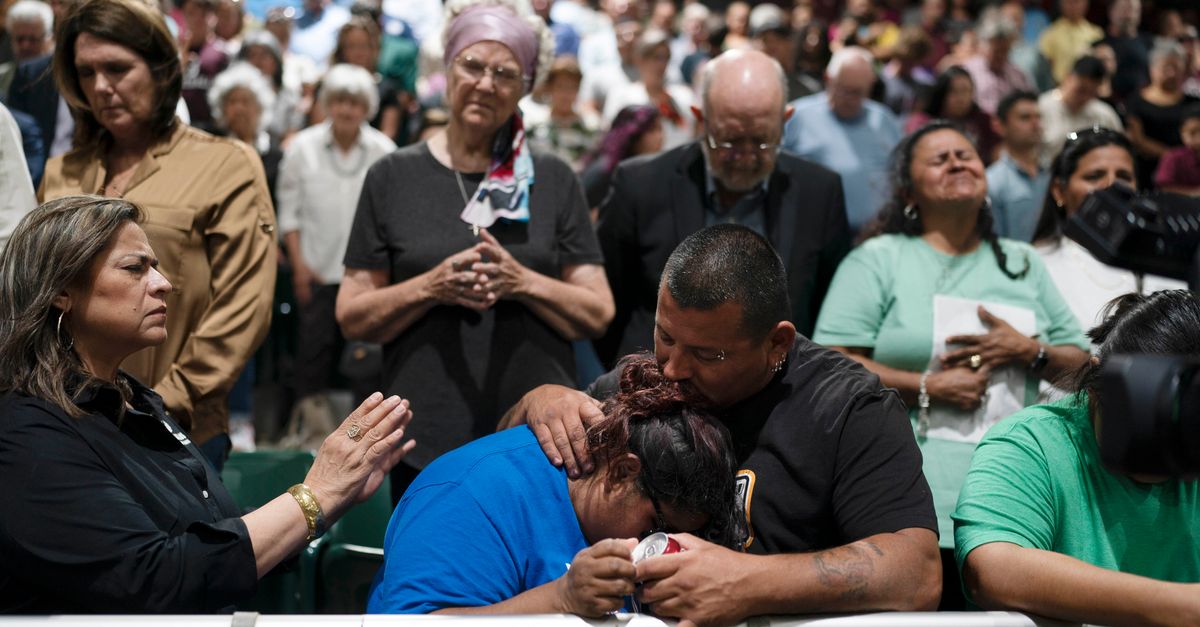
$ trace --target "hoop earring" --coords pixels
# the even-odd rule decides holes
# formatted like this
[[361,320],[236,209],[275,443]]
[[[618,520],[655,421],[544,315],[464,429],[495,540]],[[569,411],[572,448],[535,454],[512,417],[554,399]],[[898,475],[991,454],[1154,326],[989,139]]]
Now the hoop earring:
[[908,203],[903,209],[903,214],[906,219],[910,220],[916,220],[918,216],[917,207],[912,203]]
[[[62,324],[65,314],[65,310],[61,312],[56,324],[56,336],[59,340],[63,344],[62,333]],[[67,351],[73,348],[73,338],[68,336],[64,346]]]

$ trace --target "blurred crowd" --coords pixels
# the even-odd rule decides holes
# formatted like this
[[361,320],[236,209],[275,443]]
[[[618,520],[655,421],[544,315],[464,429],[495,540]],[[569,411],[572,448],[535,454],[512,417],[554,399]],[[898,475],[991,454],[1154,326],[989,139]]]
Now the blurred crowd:
[[[962,608],[960,572],[980,599],[997,591],[969,578],[990,558],[978,546],[1010,542],[991,528],[994,491],[971,463],[985,432],[1006,416],[1092,388],[1067,382],[1106,354],[1104,339],[1146,302],[1168,312],[1189,306],[1178,284],[1107,267],[1064,236],[1062,226],[1093,191],[1112,186],[1200,198],[1200,8],[1188,1],[781,0],[777,2],[645,0],[307,0],[297,5],[215,0],[6,0],[0,49],[0,247],[36,205],[83,193],[137,204],[166,312],[166,337],[131,347],[120,367],[149,388],[217,470],[230,452],[266,445],[316,447],[344,416],[329,391],[349,389],[355,402],[376,390],[405,397],[415,416],[406,433],[421,444],[389,461],[394,502],[436,457],[493,433],[499,421],[536,423],[543,393],[590,389],[625,355],[654,350],[661,373],[718,409],[770,416],[860,416],[857,429],[800,427],[846,438],[830,445],[770,444],[731,428],[741,464],[750,450],[775,450],[774,484],[813,491],[814,512],[798,511],[785,499],[756,504],[767,552],[803,552],[865,537],[886,518],[889,534],[918,529],[908,557],[941,549],[944,590],[888,589],[922,607]],[[111,321],[45,299],[44,329],[67,353],[104,346]],[[1172,565],[1127,568],[1124,562],[1106,566],[1170,580],[1188,579]],[[865,444],[852,463],[820,456],[849,442]],[[897,430],[868,433],[863,421],[900,416]],[[1088,430],[1089,410],[1047,404]],[[534,427],[567,443],[569,424]],[[1196,524],[1191,513],[1172,519],[1182,537]],[[1133,293],[1104,328],[1110,300]],[[920,581],[936,583],[937,559],[928,558]],[[1132,499],[1120,511],[1153,516]]]

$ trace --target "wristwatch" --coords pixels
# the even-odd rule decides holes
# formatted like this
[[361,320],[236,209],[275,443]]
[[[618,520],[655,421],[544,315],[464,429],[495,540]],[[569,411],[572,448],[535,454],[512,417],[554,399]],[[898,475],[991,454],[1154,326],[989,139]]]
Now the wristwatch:
[[1045,344],[1039,343],[1039,349],[1036,356],[1029,365],[1028,368],[1033,374],[1040,374],[1049,361]]

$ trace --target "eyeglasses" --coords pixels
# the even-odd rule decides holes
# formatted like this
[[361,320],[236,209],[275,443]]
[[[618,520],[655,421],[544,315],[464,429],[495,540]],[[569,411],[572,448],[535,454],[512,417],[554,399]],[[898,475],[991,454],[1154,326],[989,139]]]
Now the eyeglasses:
[[782,145],[778,143],[753,143],[753,140],[747,139],[740,139],[733,141],[718,142],[711,134],[706,134],[706,140],[709,148],[715,151],[719,151],[728,155],[738,153],[744,153],[760,155],[770,152],[778,152]]
[[476,82],[482,80],[485,75],[490,75],[493,83],[498,90],[510,91],[524,87],[527,78],[522,75],[521,71],[508,66],[488,66],[482,62],[470,56],[461,56],[455,59],[455,66],[463,78]]

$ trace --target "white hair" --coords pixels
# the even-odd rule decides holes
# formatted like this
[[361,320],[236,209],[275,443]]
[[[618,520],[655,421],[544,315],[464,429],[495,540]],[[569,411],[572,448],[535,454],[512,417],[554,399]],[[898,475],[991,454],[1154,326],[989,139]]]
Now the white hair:
[[10,24],[17,23],[23,23],[40,22],[44,28],[47,39],[53,34],[54,20],[54,12],[48,4],[39,0],[19,0],[8,8],[6,16],[6,23]]
[[533,84],[529,85],[527,93],[532,92],[544,82],[555,57],[556,47],[554,35],[541,17],[534,12],[528,0],[445,0],[445,8],[442,37],[438,41],[442,46],[435,53],[440,64],[451,22],[466,9],[476,6],[498,6],[507,8],[527,23],[538,39],[538,55],[535,67]]
[[1149,61],[1151,65],[1166,57],[1175,57],[1186,62],[1186,51],[1181,44],[1170,40],[1163,40],[1155,44],[1152,49],[1149,56]]
[[832,55],[826,67],[826,77],[830,79],[836,78],[847,63],[855,59],[864,61],[874,72],[874,66],[875,58],[867,49],[857,46],[844,46]]
[[365,69],[356,65],[342,63],[332,66],[326,73],[320,84],[319,102],[324,109],[328,111],[330,100],[336,96],[347,96],[362,101],[367,107],[367,120],[373,119],[378,111],[379,103],[379,97],[378,88],[372,75]]
[[239,61],[231,64],[223,71],[215,77],[207,95],[209,104],[214,121],[221,125],[225,124],[223,108],[224,102],[230,92],[238,88],[244,88],[255,97],[261,110],[258,131],[263,132],[270,126],[275,105],[275,94],[269,79],[250,63],[243,61]]
[[707,7],[699,3],[693,3],[684,7],[680,17],[681,21],[705,21],[709,19],[711,12]]

